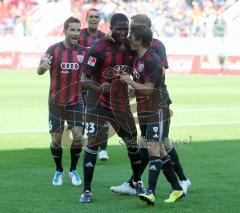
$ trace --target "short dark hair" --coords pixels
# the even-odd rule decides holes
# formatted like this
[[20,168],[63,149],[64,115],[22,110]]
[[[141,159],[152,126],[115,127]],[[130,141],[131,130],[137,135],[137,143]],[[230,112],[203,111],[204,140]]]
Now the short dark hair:
[[100,13],[98,9],[94,8],[92,8],[88,10],[86,15],[86,19],[88,16],[90,11],[98,12],[99,13],[99,17],[100,17]]
[[149,26],[147,27],[151,28],[151,19],[147,16],[143,14],[139,14],[135,15],[132,17],[131,18],[132,21],[135,22],[140,23],[138,24]]
[[110,24],[112,26],[116,25],[117,22],[121,21],[125,21],[129,22],[129,21],[126,15],[121,13],[117,13],[115,14],[111,17]]
[[81,24],[80,20],[74,17],[69,17],[64,23],[64,30],[68,30],[66,29],[68,28],[70,23],[77,23]]
[[144,25],[134,25],[131,29],[131,34],[133,34],[137,40],[142,40],[142,43],[144,47],[149,47],[151,43],[153,36],[152,30],[148,27]]

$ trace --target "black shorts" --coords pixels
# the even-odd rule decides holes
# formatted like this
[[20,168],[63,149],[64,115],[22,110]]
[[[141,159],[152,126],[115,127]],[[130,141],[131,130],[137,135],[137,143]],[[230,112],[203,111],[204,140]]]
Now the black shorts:
[[[130,110],[128,112],[114,111],[107,109],[104,108],[98,105],[97,106],[97,107],[93,109],[87,111],[86,116],[86,129],[88,133],[88,136],[96,136],[106,124],[106,122],[109,122],[118,135],[120,137],[124,140],[125,139],[129,139],[129,140],[138,138],[137,137],[137,132],[135,122],[132,114]],[[112,136],[111,134],[108,136]]]
[[65,107],[53,105],[49,105],[49,132],[52,133],[59,133],[63,131],[64,127],[64,126],[65,119],[68,125],[68,129],[70,129],[74,127],[83,127],[84,125],[84,109],[83,105],[79,103],[73,106],[69,106]]
[[139,124],[141,132],[141,136],[146,138],[147,140],[151,140],[155,141],[164,142],[164,139],[168,137],[170,125],[170,119],[171,115],[170,110],[169,108],[161,108],[156,112],[138,112],[138,116]]

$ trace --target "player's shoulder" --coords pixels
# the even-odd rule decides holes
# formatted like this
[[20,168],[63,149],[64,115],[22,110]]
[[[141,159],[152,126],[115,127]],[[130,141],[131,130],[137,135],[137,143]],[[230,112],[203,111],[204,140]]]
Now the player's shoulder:
[[151,48],[149,48],[145,54],[144,57],[145,55],[144,59],[148,61],[151,60],[158,58],[156,59],[160,58],[159,57],[157,53]]
[[102,51],[109,46],[108,41],[105,40],[105,39],[101,39],[95,43],[91,48],[90,50],[93,52],[101,52]]
[[153,64],[158,65],[160,60],[159,56],[158,55],[155,51],[150,48],[149,48],[145,54],[144,57],[144,63],[151,64]]
[[56,50],[61,52],[62,51],[64,46],[63,43],[64,42],[58,42],[56,43],[55,43],[51,45],[48,47],[47,52],[48,54],[53,55]]
[[162,41],[158,40],[160,39],[153,38],[152,41],[151,46],[154,47],[159,47],[157,48],[161,47],[164,47],[165,49],[165,47]]
[[87,28],[83,28],[79,31],[82,33],[86,33],[87,32]]
[[83,51],[87,51],[87,47],[84,46],[80,44],[78,44],[77,47],[78,50]]
[[54,49],[58,47],[61,47],[63,42],[59,42],[55,43],[49,46],[48,49]]
[[98,30],[98,35],[101,37],[105,37],[106,33],[102,32],[104,31]]

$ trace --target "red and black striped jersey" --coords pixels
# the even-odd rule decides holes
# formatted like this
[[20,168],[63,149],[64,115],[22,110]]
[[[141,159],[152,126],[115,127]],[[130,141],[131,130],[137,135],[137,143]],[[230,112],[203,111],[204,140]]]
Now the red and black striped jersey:
[[45,60],[52,56],[52,60],[50,69],[49,74],[50,72],[50,83],[49,100],[49,104],[60,106],[74,106],[77,102],[81,101],[80,90],[81,90],[80,85],[82,70],[83,63],[87,52],[86,48],[78,44],[75,48],[66,48],[63,42],[59,42],[49,47],[40,62],[40,64]]
[[100,97],[100,105],[105,108],[113,110],[122,111],[129,111],[130,109],[128,95],[128,89],[127,84],[121,81],[119,75],[122,70],[128,71],[126,68],[128,67],[130,60],[130,50],[127,46],[123,45],[120,46],[114,43],[107,41],[101,40],[89,50],[87,57],[85,61],[84,70],[85,75],[89,78],[91,78],[101,84],[107,82],[111,84],[110,94],[102,94]]
[[93,45],[98,41],[104,38],[105,37],[105,33],[101,32],[103,31],[98,30],[98,32],[96,36],[93,36],[88,33],[87,28],[83,28],[82,30],[81,28],[81,32],[79,40],[79,44],[84,46],[88,48],[92,47],[92,45]]
[[168,64],[166,53],[166,51],[165,47],[163,43],[157,39],[153,38],[151,43],[151,47],[159,57],[160,59],[160,61],[162,65],[166,70],[169,67]]
[[[159,56],[161,65],[166,69],[169,67],[168,64],[166,53],[166,51],[165,47],[163,43],[157,39],[153,38],[151,45],[151,49]],[[168,103],[171,104],[172,102],[169,96],[168,89],[167,91],[167,86],[165,82],[165,72],[164,74],[163,72],[162,77],[161,83],[162,89],[167,96],[168,94],[168,99],[169,99]]]
[[158,110],[158,109],[165,100],[167,98],[168,100],[168,98],[164,93],[162,89],[163,84],[162,86],[163,71],[160,63],[159,62],[159,56],[151,49],[149,49],[141,58],[135,57],[133,63],[133,70],[132,72],[133,80],[141,84],[145,84],[146,82],[150,82],[154,84],[154,89],[152,93],[149,97],[144,97],[136,91],[137,107],[137,111],[140,112],[154,112]]

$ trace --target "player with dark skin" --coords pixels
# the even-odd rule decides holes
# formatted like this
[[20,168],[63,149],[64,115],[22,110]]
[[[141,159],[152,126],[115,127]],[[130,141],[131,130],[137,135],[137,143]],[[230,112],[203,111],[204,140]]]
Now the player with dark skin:
[[130,60],[130,49],[125,46],[128,33],[129,23],[128,19],[124,14],[118,13],[112,16],[110,24],[110,28],[112,31],[112,35],[116,41],[115,43],[104,40],[101,40],[89,50],[86,62],[84,66],[82,80],[92,80],[101,85],[110,85],[110,91],[104,91],[96,108],[88,110],[86,116],[88,136],[88,144],[84,156],[84,187],[83,192],[80,198],[80,203],[88,203],[92,201],[92,197],[91,188],[96,160],[96,156],[99,145],[97,141],[105,122],[108,121],[112,126],[118,135],[125,142],[128,152],[128,156],[130,161],[133,174],[133,180],[135,187],[138,192],[142,192],[142,182],[140,178],[140,167],[141,163],[137,141],[137,133],[135,123],[130,108],[128,94],[127,84],[121,81],[119,75],[123,67],[129,66]]

